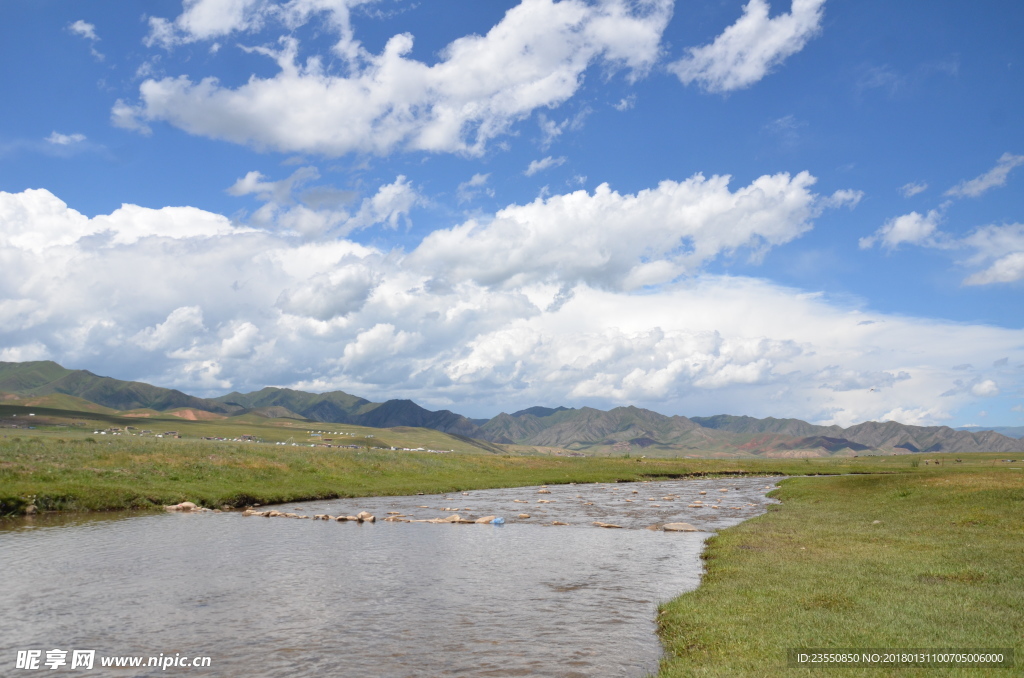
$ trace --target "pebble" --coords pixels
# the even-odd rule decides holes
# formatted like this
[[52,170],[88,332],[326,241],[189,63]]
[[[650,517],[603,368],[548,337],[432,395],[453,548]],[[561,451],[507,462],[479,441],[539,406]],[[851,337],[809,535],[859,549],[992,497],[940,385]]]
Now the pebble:
[[669,523],[662,526],[662,530],[669,532],[695,532],[700,531],[689,523],[677,522],[679,523]]

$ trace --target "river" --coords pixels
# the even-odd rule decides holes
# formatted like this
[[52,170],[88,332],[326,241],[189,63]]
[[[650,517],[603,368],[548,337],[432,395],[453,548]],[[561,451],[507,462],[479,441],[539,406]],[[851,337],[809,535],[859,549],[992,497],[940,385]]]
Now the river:
[[[775,478],[731,478],[482,490],[466,493],[306,502],[272,508],[307,515],[350,515],[366,509],[377,516],[376,524],[241,516],[240,512],[42,516],[0,523],[0,639],[2,675],[34,674],[14,669],[18,651],[67,651],[67,665],[51,670],[41,663],[46,675],[281,677],[535,676],[636,678],[657,670],[661,650],[655,631],[656,606],[700,584],[702,542],[710,533],[764,512]],[[451,516],[456,508],[461,516],[501,515],[506,525],[382,522],[390,511],[414,520]],[[148,657],[210,657],[210,667],[146,668]],[[142,668],[103,669],[103,657],[142,656]],[[72,650],[95,650],[94,670],[70,669]],[[702,532],[672,533],[643,528],[675,520],[691,523]],[[622,529],[599,529],[594,521],[618,524]]]

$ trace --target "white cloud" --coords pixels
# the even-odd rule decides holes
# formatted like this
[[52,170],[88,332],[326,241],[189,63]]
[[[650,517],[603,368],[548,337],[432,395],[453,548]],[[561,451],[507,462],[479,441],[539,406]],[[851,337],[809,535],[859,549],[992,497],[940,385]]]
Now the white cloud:
[[973,179],[962,182],[946,191],[945,195],[952,197],[978,197],[992,188],[1005,185],[1010,171],[1016,167],[1024,163],[1024,155],[1015,155],[1005,152],[999,159],[995,167],[983,174]]
[[531,176],[541,171],[563,164],[566,160],[564,156],[556,158],[548,156],[542,159],[531,161],[528,167],[524,172],[524,176]]
[[[147,46],[158,45],[168,50],[178,45],[224,38],[234,33],[258,31],[268,24],[277,24],[289,31],[301,26],[317,15],[324,15],[330,28],[338,34],[339,39],[332,50],[348,60],[359,57],[360,45],[354,38],[351,23],[351,10],[356,7],[372,3],[377,0],[290,0],[280,3],[263,0],[185,0],[183,12],[172,21],[157,17],[149,17],[150,32],[144,41]],[[214,41],[210,47],[211,54],[219,51],[221,44]]]
[[891,251],[904,244],[943,249],[952,252],[966,252],[966,257],[959,262],[963,266],[977,270],[964,279],[963,284],[972,286],[1015,282],[1024,279],[1024,224],[991,225],[979,228],[963,238],[956,238],[947,233],[938,230],[937,226],[941,219],[940,211],[933,210],[924,216],[915,212],[892,219],[872,235],[859,240],[860,248],[865,249],[873,247],[876,243]]
[[860,249],[868,249],[878,243],[887,250],[894,250],[901,244],[928,245],[936,246],[937,225],[941,220],[941,213],[936,210],[931,210],[925,216],[915,211],[889,220],[872,235],[859,240]]
[[[400,149],[481,154],[489,141],[538,108],[557,106],[578,91],[584,72],[595,62],[610,68],[626,68],[633,78],[644,74],[658,59],[661,35],[671,14],[671,0],[606,0],[592,4],[577,0],[523,0],[486,34],[461,37],[442,50],[438,63],[428,64],[408,57],[414,40],[410,34],[393,35],[379,55],[369,53],[347,36],[347,20],[336,19],[353,3],[308,0],[280,6],[261,3],[200,0],[173,23],[157,19],[150,42],[166,44],[181,39],[206,39],[236,30],[247,30],[271,14],[292,17],[285,23],[294,27],[326,9],[342,38],[346,75],[330,74],[319,56],[298,63],[298,43],[292,36],[281,37],[279,50],[250,48],[275,59],[281,71],[272,78],[253,77],[235,89],[222,86],[215,77],[194,82],[186,76],[143,81],[137,106],[118,101],[112,114],[116,125],[143,130],[147,121],[164,120],[191,133],[257,147],[338,156],[353,152],[385,154]],[[218,9],[201,22],[192,18],[199,7]]]
[[616,109],[621,112],[631,109],[635,106],[636,102],[636,96],[632,94],[624,98],[620,99],[621,100],[612,106]]
[[456,191],[457,198],[460,203],[467,202],[475,198],[480,191],[491,197],[495,194],[493,189],[485,188],[491,173],[476,173],[468,180],[459,184]]
[[172,22],[162,18],[149,17],[150,31],[145,43],[150,46],[158,44],[166,48],[179,44],[222,37],[237,31],[245,31],[257,28],[263,23],[263,16],[271,6],[264,0],[184,0],[184,11]]
[[49,143],[60,146],[68,146],[86,141],[85,135],[78,133],[67,135],[54,131],[44,140]]
[[[403,397],[477,416],[539,403],[606,406],[632,403],[671,413],[704,414],[727,412],[796,417],[845,424],[886,416],[916,423],[934,423],[980,398],[1004,398],[1024,387],[1022,371],[1002,368],[997,383],[980,375],[965,383],[954,365],[989,365],[995,355],[1015,365],[1024,362],[1023,331],[869,313],[815,295],[750,278],[692,273],[681,281],[629,292],[633,270],[660,261],[679,264],[671,239],[693,238],[681,259],[688,265],[746,243],[752,237],[776,244],[800,235],[825,199],[809,193],[810,176],[775,175],[730,192],[723,177],[665,183],[632,196],[602,188],[505,208],[477,233],[465,224],[430,236],[413,252],[383,251],[331,235],[311,240],[280,230],[261,230],[234,224],[224,217],[188,207],[147,209],[127,204],[109,215],[86,218],[43,189],[0,196],[0,360],[51,358],[71,366],[203,393],[276,384],[321,390],[337,388],[375,399]],[[276,181],[253,175],[236,185],[242,194],[274,197]],[[458,256],[446,265],[439,247],[447,237]],[[497,237],[514,226],[523,230],[507,241]],[[597,214],[599,229],[581,227]],[[554,234],[560,222],[569,233]]]
[[973,250],[973,255],[967,260],[969,265],[986,266],[986,268],[969,276],[964,282],[967,285],[980,285],[998,283],[1009,283],[1024,279],[1024,224],[1010,224],[1001,226],[987,226],[979,229],[962,240],[962,245]]
[[101,61],[105,58],[103,54],[97,51],[94,44],[100,40],[95,30],[95,25],[89,23],[82,20],[77,20],[68,26],[68,30],[75,34],[80,36],[90,41],[90,52],[96,59]]
[[472,220],[455,227],[432,232],[408,258],[409,264],[447,280],[472,280],[485,285],[511,286],[554,281],[629,289],[664,283],[686,273],[693,273],[712,258],[746,248],[755,259],[772,247],[792,240],[811,228],[811,220],[822,210],[824,201],[809,190],[816,179],[804,171],[794,176],[785,173],[760,177],[747,186],[730,192],[728,175],[706,178],[699,174],[683,182],[664,181],[656,188],[622,196],[603,183],[591,194],[584,191],[538,199],[526,205],[512,205],[498,212],[491,221]]
[[787,58],[803,49],[807,42],[819,32],[825,0],[793,0],[790,12],[770,18],[767,0],[750,0],[744,7],[742,16],[710,44],[699,47],[688,48],[686,56],[670,65],[669,69],[686,85],[696,82],[709,92],[727,92],[748,87],[759,81]]
[[928,184],[925,182],[911,182],[902,186],[899,190],[902,195],[907,198],[920,194],[928,189]]
[[142,329],[130,340],[149,351],[171,347],[180,348],[182,344],[187,344],[195,341],[196,336],[202,333],[206,329],[203,323],[203,313],[201,308],[197,306],[184,306],[176,309],[169,314],[164,322]]
[[989,379],[988,380],[984,380],[972,386],[971,391],[974,395],[981,397],[990,397],[998,395],[1000,391],[996,383],[993,380]]
[[[965,237],[958,238],[938,230],[938,225],[942,218],[942,212],[954,201],[948,200],[938,208],[923,215],[915,211],[889,220],[872,235],[859,239],[861,249],[868,249],[877,243],[889,250],[894,250],[902,243],[969,253],[967,258],[959,263],[976,269],[984,266],[964,279],[964,284],[970,286],[1015,282],[1024,278],[1024,224],[991,225],[978,228]],[[945,195],[956,198],[977,197],[993,187],[1005,185],[1009,172],[1014,168],[1024,163],[1024,156],[1020,156],[1004,153],[993,169],[974,179],[965,181],[946,191]],[[900,190],[908,197],[925,190],[928,184],[907,184]]]
[[409,223],[409,212],[423,199],[404,175],[399,175],[393,183],[380,186],[374,195],[363,199],[357,211],[353,214],[342,205],[353,196],[350,192],[324,187],[304,188],[320,176],[316,168],[307,166],[298,169],[286,179],[271,182],[259,171],[250,171],[226,190],[230,195],[241,196],[253,194],[266,202],[249,218],[253,224],[263,228],[285,230],[308,237],[319,237],[329,233],[343,235],[379,224],[396,230],[401,223]]
[[28,344],[18,346],[0,347],[0,362],[18,362],[42,360],[50,358],[49,352],[46,346],[42,342],[34,341]]
[[99,38],[95,31],[95,25],[88,23],[83,20],[77,20],[69,25],[68,29],[72,32],[82,37],[91,41],[98,41]]

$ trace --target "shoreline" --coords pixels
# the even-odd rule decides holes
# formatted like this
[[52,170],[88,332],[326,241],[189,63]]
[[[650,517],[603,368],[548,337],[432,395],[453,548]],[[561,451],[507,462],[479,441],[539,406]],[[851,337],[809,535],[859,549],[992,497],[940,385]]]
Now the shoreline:
[[243,508],[247,506],[352,497],[426,494],[533,485],[711,477],[904,472],[917,472],[901,457],[824,458],[815,460],[787,459],[636,459],[617,457],[574,458],[488,454],[434,455],[414,452],[326,450],[319,448],[229,445],[194,441],[155,441],[121,440],[104,444],[38,438],[0,441],[0,517],[36,513],[126,510],[163,510],[163,506],[189,501],[208,508]]
[[[699,587],[659,606],[658,633],[664,652],[658,677],[786,675],[801,669],[787,665],[787,650],[798,648],[846,649],[1016,648],[1020,667],[1021,640],[1024,635],[1024,536],[1019,523],[1024,504],[1024,476],[1010,468],[949,467],[924,474],[811,477],[790,477],[768,495],[782,502],[769,506],[767,512],[708,537],[702,557],[705,567]],[[858,668],[858,675],[893,675],[903,669],[890,668]],[[964,668],[944,675],[987,675],[991,669]]]

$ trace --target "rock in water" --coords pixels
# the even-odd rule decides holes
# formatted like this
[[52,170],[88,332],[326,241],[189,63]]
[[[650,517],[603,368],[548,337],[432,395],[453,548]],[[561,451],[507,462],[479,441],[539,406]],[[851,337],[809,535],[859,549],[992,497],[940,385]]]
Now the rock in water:
[[661,528],[665,531],[672,532],[698,532],[699,530],[695,527],[687,523],[680,522],[678,523],[670,523],[666,524]]
[[487,516],[476,519],[475,522],[480,524],[491,523],[497,516],[491,515],[492,516]]

